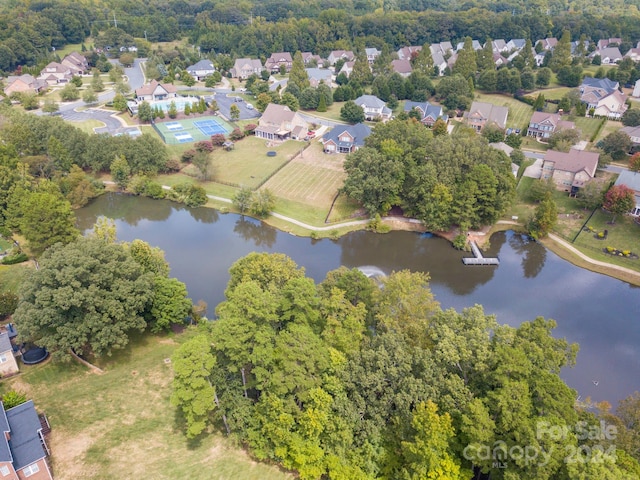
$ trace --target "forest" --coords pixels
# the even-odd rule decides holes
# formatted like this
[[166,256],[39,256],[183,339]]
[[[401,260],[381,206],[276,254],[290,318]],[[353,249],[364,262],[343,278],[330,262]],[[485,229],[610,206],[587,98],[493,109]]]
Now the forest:
[[[298,473],[301,479],[469,479],[477,472],[490,473],[492,479],[632,479],[640,475],[637,459],[638,435],[637,413],[640,399],[637,394],[622,402],[615,417],[604,403],[598,412],[575,407],[576,395],[559,377],[560,369],[574,364],[578,346],[552,336],[555,321],[537,317],[516,328],[500,324],[479,305],[460,311],[442,310],[430,290],[428,274],[400,271],[375,281],[354,270],[343,268],[330,272],[318,285],[284,254],[252,253],[233,264],[224,300],[216,309],[218,320],[199,325],[200,333],[180,347],[171,359],[174,371],[172,402],[180,410],[189,439],[220,431],[246,446],[257,459],[275,462]],[[582,435],[576,425],[586,430],[609,424],[617,433],[604,439]],[[523,458],[513,453],[526,446],[541,457]],[[582,452],[577,461],[567,460],[573,450]],[[566,434],[548,435],[551,424]],[[485,447],[492,451],[488,456],[479,454]]]

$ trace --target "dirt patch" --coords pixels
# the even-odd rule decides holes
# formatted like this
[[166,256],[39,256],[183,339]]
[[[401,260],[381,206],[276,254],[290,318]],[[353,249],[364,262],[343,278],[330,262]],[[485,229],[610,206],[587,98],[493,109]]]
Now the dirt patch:
[[53,467],[57,478],[82,479],[87,478],[91,478],[92,472],[87,471],[84,460],[84,456],[95,440],[94,436],[87,433],[79,433],[69,434],[58,429],[54,429],[49,438],[49,444],[52,450]]
[[160,339],[158,343],[165,345],[177,345],[177,343],[174,339],[170,338],[165,338],[167,339]]

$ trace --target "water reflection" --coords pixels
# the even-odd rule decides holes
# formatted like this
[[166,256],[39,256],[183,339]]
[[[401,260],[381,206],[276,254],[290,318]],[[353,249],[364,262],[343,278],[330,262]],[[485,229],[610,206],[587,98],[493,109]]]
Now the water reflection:
[[273,229],[255,220],[231,214],[223,215],[208,209],[192,209],[170,202],[107,194],[76,213],[80,230],[91,229],[99,215],[116,219],[118,239],[128,241],[139,238],[163,249],[171,266],[171,274],[186,283],[193,301],[203,299],[209,304],[209,314],[223,298],[224,289],[229,277],[228,270],[234,261],[252,251],[284,252],[306,269],[307,275],[320,282],[328,271],[343,265],[352,268],[368,266],[388,274],[402,269],[430,272],[432,290],[443,308],[461,309],[477,303],[483,305],[487,313],[496,314],[498,321],[515,326],[539,316],[556,319],[558,326],[553,335],[581,344],[576,368],[563,370],[562,377],[584,398],[589,395],[595,400],[607,400],[614,404],[640,387],[640,321],[640,297],[638,289],[620,281],[575,267],[526,237],[510,232],[494,234],[485,255],[500,257],[500,267],[463,266],[461,259],[466,253],[455,251],[448,242],[439,238],[426,238],[411,232],[393,232],[383,235],[357,231],[338,240],[299,238]]

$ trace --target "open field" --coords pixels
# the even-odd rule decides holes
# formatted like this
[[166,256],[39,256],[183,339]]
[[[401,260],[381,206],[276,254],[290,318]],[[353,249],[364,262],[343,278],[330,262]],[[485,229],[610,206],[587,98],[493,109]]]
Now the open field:
[[559,100],[568,92],[572,90],[571,88],[567,87],[556,87],[554,88],[548,88],[544,89],[536,90],[528,94],[527,93],[527,97],[536,98],[540,94],[542,94],[546,100]]
[[14,265],[0,265],[0,292],[11,292],[15,294],[19,294],[19,286],[22,281],[32,266],[31,261]]
[[123,478],[249,480],[281,480],[293,478],[274,467],[254,462],[248,455],[219,434],[208,435],[199,440],[188,441],[184,435],[182,420],[169,402],[172,373],[170,363],[166,363],[177,347],[196,332],[188,331],[182,335],[156,336],[147,335],[134,338],[128,348],[101,362],[100,367],[106,371],[101,375],[88,372],[86,368],[75,363],[61,364],[47,363],[30,367],[21,366],[23,373],[4,382],[1,390],[18,389],[34,400],[37,409],[47,413],[52,429],[49,441],[55,478],[64,479],[106,479]]
[[95,134],[94,129],[103,127],[106,125],[102,122],[97,120],[86,120],[78,122],[69,121],[69,123],[88,134]]
[[490,94],[478,93],[474,96],[476,101],[485,102],[500,106],[505,106],[509,108],[509,112],[507,122],[507,128],[527,129],[533,110],[531,106],[523,102],[518,101],[512,97],[498,94]]

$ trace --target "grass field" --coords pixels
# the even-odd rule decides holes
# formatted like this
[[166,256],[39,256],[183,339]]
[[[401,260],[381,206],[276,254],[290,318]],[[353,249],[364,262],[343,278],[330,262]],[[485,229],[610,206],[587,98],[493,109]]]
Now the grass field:
[[507,122],[507,127],[510,128],[526,129],[529,123],[533,110],[531,106],[523,102],[518,101],[512,97],[496,94],[490,94],[478,93],[474,96],[476,101],[485,102],[500,106],[504,106],[508,107],[509,111]]
[[576,125],[581,131],[583,140],[591,141],[591,139],[596,133],[600,127],[606,120],[604,119],[598,119],[583,117],[575,117],[573,121]]
[[169,402],[172,373],[170,364],[166,363],[178,345],[194,334],[188,331],[180,336],[137,336],[127,349],[103,361],[100,366],[106,372],[101,375],[89,373],[86,368],[75,363],[65,364],[48,363],[30,367],[22,366],[20,375],[4,382],[1,390],[18,389],[33,399],[37,408],[47,414],[52,428],[49,444],[55,477],[62,479],[99,479],[129,478],[227,480],[241,479],[254,480],[281,480],[293,478],[274,467],[254,462],[248,455],[219,434],[208,435],[198,441],[188,441],[184,435],[182,422]]
[[557,87],[553,88],[542,89],[534,91],[527,95],[527,97],[536,98],[540,94],[544,95],[546,100],[559,100],[568,92],[572,90],[571,88],[567,87]]
[[20,284],[32,266],[30,261],[25,263],[13,265],[0,265],[0,292],[11,292],[15,294],[19,294],[19,288]]

